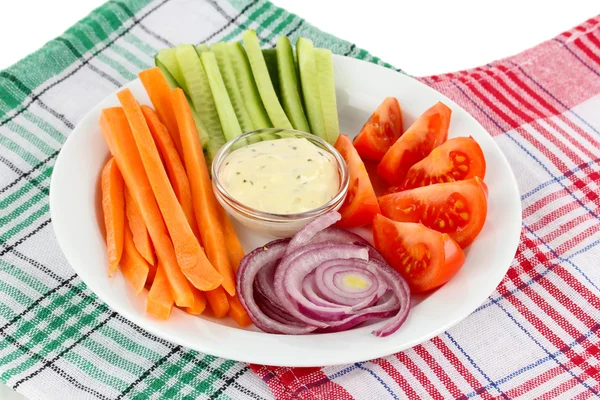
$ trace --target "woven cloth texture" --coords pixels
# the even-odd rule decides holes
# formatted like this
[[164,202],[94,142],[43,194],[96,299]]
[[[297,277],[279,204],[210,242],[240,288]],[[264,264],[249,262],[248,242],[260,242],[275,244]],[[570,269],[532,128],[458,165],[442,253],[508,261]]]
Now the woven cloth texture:
[[121,317],[91,293],[64,259],[53,233],[48,200],[49,182],[58,152],[75,125],[94,105],[152,64],[156,50],[176,44],[238,40],[243,29],[256,29],[263,46],[273,47],[278,35],[303,36],[337,53],[392,67],[353,44],[324,33],[297,17],[265,0],[111,0],[37,52],[0,73],[0,380],[32,399],[220,398],[291,399],[488,398],[586,398],[599,396],[600,252],[599,184],[600,180],[600,19],[595,18],[522,54],[468,71],[420,79],[462,105],[490,132],[508,159],[519,183],[523,209],[522,241],[508,274],[489,299],[464,321],[443,334],[408,351],[372,361],[325,368],[277,368],[239,363],[192,351],[157,338]]

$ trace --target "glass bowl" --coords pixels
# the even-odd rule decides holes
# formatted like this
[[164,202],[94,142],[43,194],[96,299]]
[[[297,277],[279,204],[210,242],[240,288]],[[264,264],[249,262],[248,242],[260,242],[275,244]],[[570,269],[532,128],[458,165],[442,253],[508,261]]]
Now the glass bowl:
[[[230,215],[246,227],[264,235],[282,238],[292,236],[315,217],[340,208],[345,199],[349,183],[348,168],[343,158],[335,148],[317,136],[312,134],[289,129],[269,128],[254,131],[241,135],[225,144],[219,151],[212,162],[212,174],[213,190],[218,201]],[[266,212],[258,210],[241,203],[230,195],[219,180],[219,173],[227,156],[234,151],[256,141],[256,137],[260,137],[262,141],[286,138],[303,138],[332,155],[337,163],[339,182],[339,190],[333,198],[322,206],[305,212],[294,214],[279,214]]]

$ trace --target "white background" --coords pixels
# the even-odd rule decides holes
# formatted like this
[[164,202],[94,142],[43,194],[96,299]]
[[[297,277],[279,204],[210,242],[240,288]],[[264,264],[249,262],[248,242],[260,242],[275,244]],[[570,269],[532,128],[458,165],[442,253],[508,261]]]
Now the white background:
[[[469,68],[517,53],[552,37],[600,13],[600,2],[592,0],[549,1],[537,0],[468,1],[378,0],[346,1],[306,0],[273,0],[275,4],[299,15],[318,27],[352,42],[411,74],[418,76],[435,74]],[[0,7],[0,69],[6,68],[60,34],[103,2],[102,0],[5,0]],[[21,400],[21,397],[0,384],[0,400]]]

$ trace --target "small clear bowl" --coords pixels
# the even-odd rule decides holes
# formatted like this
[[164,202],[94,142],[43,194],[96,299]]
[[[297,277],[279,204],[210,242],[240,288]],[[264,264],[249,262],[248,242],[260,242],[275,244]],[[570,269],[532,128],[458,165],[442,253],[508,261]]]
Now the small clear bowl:
[[[339,209],[344,201],[347,193],[349,182],[348,168],[344,160],[337,150],[331,145],[315,135],[290,129],[269,128],[254,131],[241,135],[225,144],[219,151],[212,162],[212,175],[213,189],[216,197],[219,202],[229,214],[247,228],[267,236],[272,236],[282,238],[292,236],[311,220],[325,213]],[[339,178],[339,189],[335,196],[325,204],[317,208],[305,212],[294,214],[278,214],[261,211],[240,203],[228,193],[219,180],[219,173],[227,156],[234,151],[253,142],[252,138],[259,136],[262,141],[269,140],[277,140],[283,138],[303,138],[332,155],[336,161]]]

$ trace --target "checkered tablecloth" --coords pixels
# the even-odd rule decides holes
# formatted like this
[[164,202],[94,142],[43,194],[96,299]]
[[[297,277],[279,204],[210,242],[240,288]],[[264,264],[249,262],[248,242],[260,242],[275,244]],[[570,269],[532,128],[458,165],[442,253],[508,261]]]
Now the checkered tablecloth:
[[518,180],[523,206],[522,240],[510,271],[494,293],[467,319],[443,334],[408,351],[367,362],[323,368],[277,368],[239,363],[202,354],[156,338],[112,311],[87,289],[65,260],[53,234],[48,205],[49,183],[57,153],[73,128],[88,110],[118,87],[135,78],[138,71],[151,66],[157,49],[175,44],[235,40],[246,27],[256,29],[264,46],[273,46],[278,35],[311,37],[317,46],[331,48],[334,52],[389,66],[355,45],[326,34],[265,0],[111,0],[36,53],[0,73],[0,380],[32,399],[219,398],[289,399],[492,398],[549,398],[582,399],[599,396],[600,262],[600,165],[600,18],[591,19],[578,27],[517,56],[468,71],[421,79],[468,110],[493,136],[508,159]]

